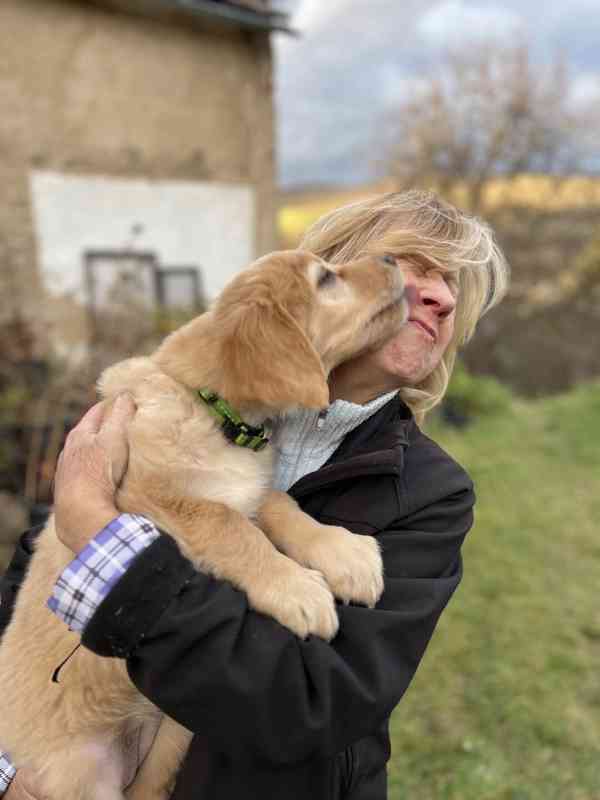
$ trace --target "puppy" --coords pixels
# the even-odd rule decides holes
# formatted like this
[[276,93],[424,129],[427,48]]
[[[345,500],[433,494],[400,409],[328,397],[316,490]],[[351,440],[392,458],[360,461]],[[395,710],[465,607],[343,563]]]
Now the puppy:
[[[307,252],[290,251],[265,256],[235,277],[210,311],[171,334],[151,357],[128,359],[104,371],[98,388],[108,404],[125,389],[133,395],[138,409],[128,431],[130,451],[127,475],[117,494],[117,506],[124,512],[147,515],[175,539],[184,555],[200,570],[229,581],[245,592],[253,609],[271,616],[302,638],[312,634],[331,640],[339,626],[333,596],[373,606],[383,590],[382,563],[375,539],[320,524],[302,512],[288,495],[270,490],[272,464],[269,447],[252,449],[226,438],[221,419],[199,394],[218,393],[252,429],[268,418],[299,407],[322,409],[329,404],[327,377],[333,366],[392,337],[408,316],[402,276],[393,259],[370,257],[335,267]],[[122,742],[147,719],[157,720],[161,713],[130,684],[123,660],[101,658],[81,647],[68,663],[60,684],[49,681],[54,669],[80,639],[44,607],[57,577],[73,556],[57,539],[52,517],[40,536],[10,624],[0,645],[0,679],[3,690],[0,741],[18,767],[28,766],[39,774],[47,797],[68,800],[165,800],[192,734],[164,715],[154,745],[125,796],[121,790],[125,765]]]

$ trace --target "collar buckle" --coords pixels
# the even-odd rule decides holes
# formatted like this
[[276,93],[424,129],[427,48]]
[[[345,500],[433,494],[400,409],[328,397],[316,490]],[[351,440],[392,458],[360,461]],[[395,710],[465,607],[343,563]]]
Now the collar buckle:
[[265,435],[264,426],[251,426],[243,421],[237,411],[215,392],[207,388],[197,390],[198,396],[204,401],[214,416],[221,420],[221,429],[225,437],[234,444],[259,452],[267,446],[269,440]]

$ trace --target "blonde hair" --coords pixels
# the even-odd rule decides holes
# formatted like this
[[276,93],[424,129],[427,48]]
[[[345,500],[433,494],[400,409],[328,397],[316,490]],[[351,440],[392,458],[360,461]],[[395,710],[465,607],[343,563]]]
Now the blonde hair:
[[384,194],[344,206],[321,217],[306,232],[299,246],[312,252],[333,263],[342,263],[364,255],[381,255],[386,254],[428,262],[433,268],[457,273],[458,291],[453,337],[439,364],[419,385],[400,387],[400,394],[419,422],[423,420],[425,413],[441,401],[447,389],[458,349],[472,338],[478,320],[502,299],[508,289],[509,273],[508,266],[491,229],[485,222],[462,212],[432,192],[417,190]]

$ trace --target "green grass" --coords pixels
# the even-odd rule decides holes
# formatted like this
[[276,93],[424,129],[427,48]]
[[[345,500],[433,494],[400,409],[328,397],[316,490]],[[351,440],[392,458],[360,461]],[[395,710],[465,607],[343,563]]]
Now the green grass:
[[600,385],[594,383],[563,396],[525,403],[515,401],[507,414],[488,417],[459,432],[434,423],[427,432],[471,472],[477,491],[476,523],[464,546],[465,578],[443,616],[415,680],[392,717],[392,756],[389,772],[391,800],[600,800]]

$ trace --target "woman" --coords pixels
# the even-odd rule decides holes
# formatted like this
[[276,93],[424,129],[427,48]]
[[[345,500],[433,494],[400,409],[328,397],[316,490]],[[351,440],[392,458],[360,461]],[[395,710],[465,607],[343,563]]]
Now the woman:
[[[339,605],[340,632],[330,644],[314,637],[302,642],[272,620],[250,611],[244,595],[226,583],[195,572],[171,540],[146,520],[123,535],[135,552],[99,592],[102,600],[70,587],[62,617],[72,625],[74,615],[85,646],[102,655],[125,658],[132,681],[160,708],[196,733],[172,796],[174,800],[255,798],[379,800],[386,796],[386,763],[389,757],[388,719],[415,673],[439,616],[462,577],[460,546],[472,523],[473,489],[466,472],[419,430],[417,423],[445,394],[458,347],[469,339],[480,316],[504,295],[508,268],[488,227],[427,192],[391,193],[341,208],[316,222],[300,245],[337,264],[365,254],[394,254],[407,282],[419,291],[407,325],[383,347],[340,365],[330,376],[331,404],[326,415],[303,411],[279,423],[272,438],[277,452],[276,484],[296,498],[303,509],[321,521],[378,537],[384,561],[385,592],[375,609]],[[106,421],[97,407],[84,418],[67,444],[56,476],[55,511],[63,542],[77,554],[99,530],[120,515],[114,504],[114,485],[126,463],[124,427],[134,410],[125,403]],[[31,545],[31,532],[22,542],[3,585],[3,604],[11,606],[11,584],[17,584]],[[26,797],[26,786],[18,775],[6,797]]]

